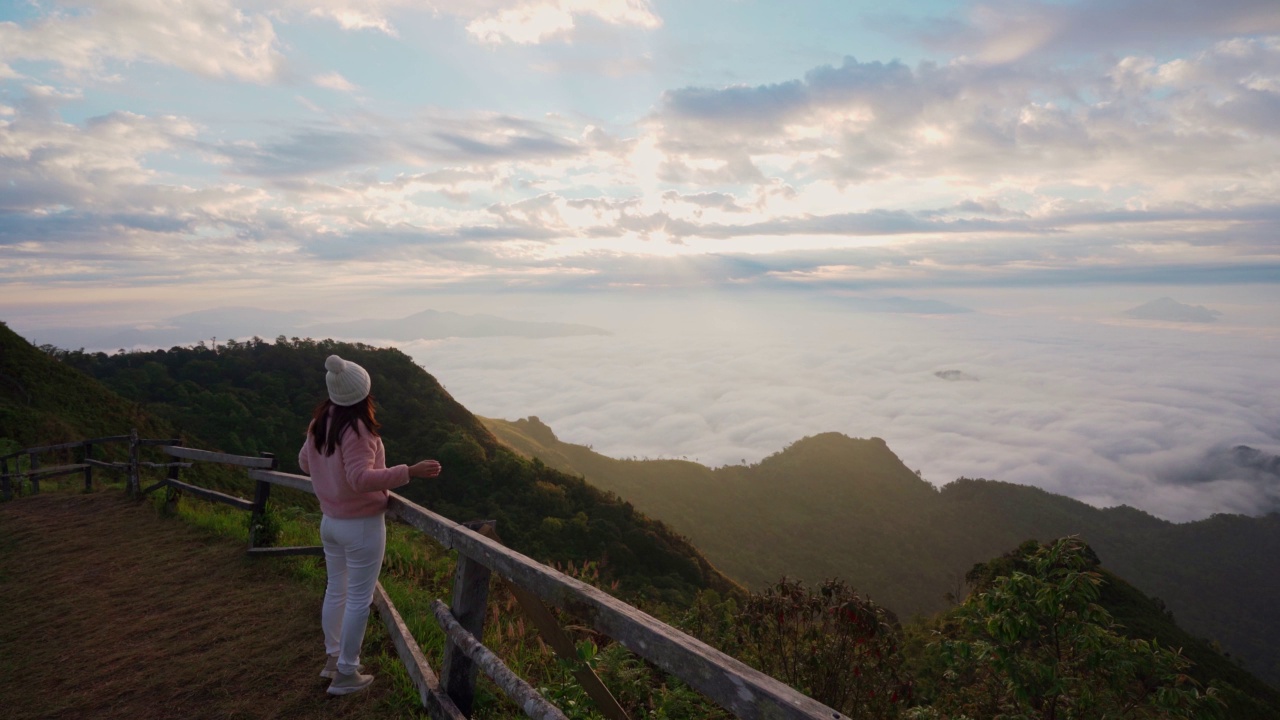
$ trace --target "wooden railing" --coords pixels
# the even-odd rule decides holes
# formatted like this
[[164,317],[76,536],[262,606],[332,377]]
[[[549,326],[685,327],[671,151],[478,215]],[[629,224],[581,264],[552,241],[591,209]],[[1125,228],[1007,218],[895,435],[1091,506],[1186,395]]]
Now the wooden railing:
[[[174,465],[189,466],[189,464],[144,462],[139,458],[142,447],[181,445],[181,439],[140,439],[135,429],[130,435],[111,436],[20,450],[0,457],[0,496],[5,500],[13,499],[15,491],[21,492],[23,482],[28,483],[28,492],[39,493],[41,480],[65,475],[83,474],[85,491],[93,490],[93,469],[107,469],[126,473],[126,489],[131,495],[138,492],[141,468],[169,468]],[[129,442],[128,462],[109,462],[93,457],[95,447],[118,442]],[[70,463],[42,467],[40,456],[47,453],[79,455],[79,459]],[[28,461],[27,471],[21,470],[19,460],[25,456]]]
[[[574,647],[546,606],[558,607],[689,685],[744,720],[843,720],[840,713],[598,589],[537,562],[501,544],[490,520],[461,524],[437,514],[397,494],[391,492],[386,516],[409,525],[459,554],[450,606],[436,599],[432,610],[447,639],[440,676],[435,673],[380,583],[376,587],[373,601],[428,714],[435,720],[462,720],[470,715],[477,673],[481,669],[530,717],[540,720],[562,720],[565,714],[542,697],[481,643],[492,575],[507,583],[550,645],[565,658],[575,659]],[[276,485],[315,494],[309,477],[276,471],[274,457],[237,456],[135,439],[132,455],[135,470],[138,443],[158,444],[161,451],[184,462],[152,464],[169,469],[166,478],[139,492],[144,495],[162,488],[226,504],[259,515],[266,512],[271,486]],[[250,501],[179,480],[180,469],[198,461],[226,463],[247,468],[248,477],[255,481],[255,498]],[[587,666],[583,665],[575,673],[600,710],[612,720],[628,717]],[[251,532],[249,553],[256,555],[323,554],[320,547],[281,548],[255,547]],[[9,457],[51,448],[35,448]],[[86,443],[129,438],[106,438]],[[80,447],[75,443],[54,448]]]

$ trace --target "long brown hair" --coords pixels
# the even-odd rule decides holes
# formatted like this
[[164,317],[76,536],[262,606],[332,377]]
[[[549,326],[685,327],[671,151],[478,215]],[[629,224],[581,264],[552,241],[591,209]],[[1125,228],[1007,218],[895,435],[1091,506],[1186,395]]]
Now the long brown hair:
[[340,443],[340,439],[348,427],[359,433],[363,424],[365,430],[375,437],[379,436],[380,423],[375,418],[373,396],[369,395],[362,400],[350,406],[337,405],[328,398],[323,399],[315,408],[309,432],[314,445],[324,456],[331,456]]

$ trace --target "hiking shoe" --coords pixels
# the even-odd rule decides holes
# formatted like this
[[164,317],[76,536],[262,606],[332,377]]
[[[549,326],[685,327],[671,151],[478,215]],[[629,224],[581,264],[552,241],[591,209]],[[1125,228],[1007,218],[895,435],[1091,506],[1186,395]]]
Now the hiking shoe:
[[331,695],[340,696],[358,692],[368,687],[374,681],[374,676],[357,673],[348,674],[338,671],[326,691]]
[[[338,654],[327,655],[325,667],[320,673],[320,677],[331,680],[336,677],[338,670],[337,666],[338,660]],[[358,664],[356,672],[362,672],[364,668],[364,664]]]

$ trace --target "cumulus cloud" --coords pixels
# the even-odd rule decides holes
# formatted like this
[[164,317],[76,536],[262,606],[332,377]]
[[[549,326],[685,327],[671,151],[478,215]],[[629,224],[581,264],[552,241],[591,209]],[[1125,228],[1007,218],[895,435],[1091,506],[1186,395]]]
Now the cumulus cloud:
[[517,0],[492,9],[467,23],[467,31],[480,42],[499,44],[503,43],[532,44],[565,37],[575,29],[579,18],[588,17],[610,24],[651,29],[661,26],[661,21],[647,0]]
[[342,92],[353,92],[358,89],[355,85],[339,73],[334,72],[314,76],[311,81],[317,86]]
[[[778,157],[793,157],[789,172],[827,173],[863,185],[903,176],[952,178],[1026,187],[1061,185],[1143,185],[1146,195],[1181,200],[1205,197],[1189,191],[1221,186],[1245,166],[1259,170],[1265,187],[1275,184],[1275,173],[1266,168],[1280,151],[1280,129],[1259,121],[1271,113],[1280,95],[1270,85],[1280,74],[1280,40],[1266,38],[1225,42],[1189,57],[1163,63],[1140,57],[1124,58],[1110,65],[1089,65],[1070,74],[1054,69],[989,68],[959,60],[946,65],[925,63],[913,69],[900,62],[861,62],[849,57],[840,65],[816,68],[800,79],[774,85],[684,88],[667,92],[652,121],[661,147],[676,165],[707,159],[719,160],[745,180]],[[1193,169],[1204,182],[1186,181]]]
[[245,13],[229,0],[75,0],[63,3],[31,24],[0,23],[0,61],[32,60],[53,62],[72,75],[110,76],[113,71],[112,61],[127,62],[143,60],[170,65],[207,77],[226,77],[261,83],[273,82],[280,74],[283,60],[272,21],[263,13]]

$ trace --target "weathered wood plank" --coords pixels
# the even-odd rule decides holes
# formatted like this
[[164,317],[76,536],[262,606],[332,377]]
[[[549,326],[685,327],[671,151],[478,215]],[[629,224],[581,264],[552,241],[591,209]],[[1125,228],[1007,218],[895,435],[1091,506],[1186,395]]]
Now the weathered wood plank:
[[324,556],[324,546],[290,546],[288,547],[252,547],[247,550],[248,554],[255,556],[268,556],[272,557],[295,556]]
[[243,456],[176,446],[163,446],[159,449],[172,456],[190,460],[225,463],[254,468],[271,468],[276,461],[272,458]]
[[375,587],[373,603],[382,619],[410,678],[418,689],[421,703],[433,720],[467,720],[465,716],[444,692],[437,677],[430,667],[418,644],[382,586],[379,582]]
[[843,715],[773,678],[669,626],[596,588],[564,575],[463,527],[454,526],[451,547],[489,567],[500,576],[525,588],[549,604],[563,608],[624,645],[628,649],[674,675],[744,720],[772,720],[782,718],[813,720],[839,720]]
[[23,449],[4,456],[0,456],[0,460],[8,459],[26,454],[57,451],[73,449],[88,445],[129,440],[129,436],[107,436],[109,437],[94,438],[71,442]]
[[126,470],[130,467],[130,463],[120,462],[111,462],[99,460],[92,458],[85,458],[84,463],[95,468],[104,469]]
[[[252,504],[249,537],[249,545],[250,551],[257,546],[256,539],[260,525],[263,521],[270,494],[271,484],[264,481],[255,481],[255,495]],[[268,547],[264,543],[263,547]]]
[[[492,574],[489,568],[471,558],[459,555],[453,584],[452,615],[462,628],[473,637],[482,637],[487,608],[489,581]],[[477,667],[471,657],[461,645],[455,642],[446,643],[441,673],[442,685],[445,691],[461,711],[469,717],[473,707]]]
[[138,439],[137,442],[139,446],[179,446],[183,444],[182,440],[178,438],[172,438],[168,439]]
[[314,494],[314,488],[309,477],[270,470],[250,469],[247,475],[252,479],[283,486],[309,493]]
[[[172,489],[176,487],[174,484],[179,482],[180,468],[175,466],[170,466],[167,471],[167,476],[165,486]],[[180,497],[178,493],[170,491],[167,494],[165,506],[167,512],[172,513],[176,511],[176,507]]]
[[400,521],[430,536],[447,549],[452,549],[455,528],[461,527],[458,523],[443,517],[393,492],[389,494],[387,516]]
[[42,467],[30,470],[26,475],[30,478],[36,476],[44,478],[61,475],[72,474],[83,471],[87,466],[83,463],[75,463],[66,465]]
[[443,601],[437,599],[432,603],[433,612],[450,641],[460,647],[467,657],[485,672],[527,716],[536,720],[567,720],[566,716],[511,670],[495,655],[463,627]]
[[86,442],[83,446],[83,451],[82,464],[84,465],[83,474],[85,492],[92,492],[92,471],[93,465],[87,461],[92,460],[92,453],[93,445]]
[[254,508],[251,501],[187,483],[176,479],[168,478],[164,483],[170,487],[211,501],[227,504],[242,510],[250,511]]
[[112,442],[121,442],[128,441],[131,439],[130,435],[119,435],[115,436],[109,436],[105,437],[88,439],[82,442],[88,444],[100,444]]
[[129,454],[130,458],[129,462],[130,464],[129,475],[126,486],[126,495],[129,497],[141,496],[141,484],[139,461],[140,463],[140,447],[137,428],[132,428],[130,434],[130,447]]
[[[519,586],[503,580],[504,585],[510,590],[525,614],[532,621],[542,637],[553,649],[556,654],[573,665],[572,672],[602,714],[609,720],[630,720],[629,716],[617,700],[596,674],[592,668],[581,661],[574,643],[545,604],[536,596]],[[480,534],[497,542],[503,543],[491,524],[477,529]]]

